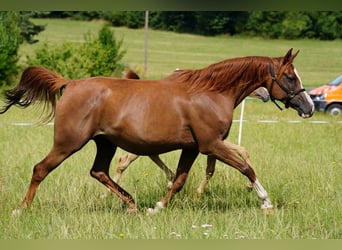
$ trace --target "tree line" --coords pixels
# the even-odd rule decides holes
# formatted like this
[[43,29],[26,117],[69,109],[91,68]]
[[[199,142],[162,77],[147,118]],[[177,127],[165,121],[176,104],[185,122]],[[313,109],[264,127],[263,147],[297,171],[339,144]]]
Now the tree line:
[[[342,11],[207,11],[151,11],[149,14],[149,26],[153,29],[165,30],[177,32],[198,34],[203,35],[219,35],[223,34],[232,35],[259,36],[268,39],[295,39],[304,38],[326,40],[342,39]],[[41,12],[36,14],[37,17],[70,18],[82,20],[103,19],[108,21],[114,26],[125,26],[131,28],[139,28],[144,27],[145,19],[145,11],[139,11],[70,11],[53,11],[51,12]]]

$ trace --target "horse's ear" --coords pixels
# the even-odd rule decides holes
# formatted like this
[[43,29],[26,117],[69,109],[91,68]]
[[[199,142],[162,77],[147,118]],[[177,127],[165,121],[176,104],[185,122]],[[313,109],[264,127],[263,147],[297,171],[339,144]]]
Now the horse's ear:
[[292,62],[296,56],[297,56],[300,51],[299,49],[295,54],[292,55]]
[[[292,61],[293,60],[292,56],[292,52],[293,48],[290,48],[284,57],[283,60],[282,64],[284,65]],[[295,53],[298,54],[298,53],[299,52]]]

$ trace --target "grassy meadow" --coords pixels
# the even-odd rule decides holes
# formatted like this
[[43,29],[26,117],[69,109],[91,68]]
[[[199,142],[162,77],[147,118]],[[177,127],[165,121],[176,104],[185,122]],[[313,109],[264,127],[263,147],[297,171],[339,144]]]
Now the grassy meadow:
[[[215,175],[202,196],[195,199],[195,191],[204,173],[207,158],[202,155],[196,160],[183,190],[175,196],[166,209],[153,216],[146,216],[146,209],[154,205],[165,193],[166,181],[163,173],[146,156],[136,160],[123,176],[120,184],[135,198],[139,210],[135,215],[127,214],[126,208],[116,196],[108,193],[105,187],[89,176],[89,172],[95,155],[95,144],[91,141],[80,151],[68,159],[42,183],[30,210],[17,217],[11,215],[12,210],[18,207],[26,192],[31,176],[33,166],[47,154],[52,146],[53,125],[19,125],[19,123],[33,123],[39,120],[40,114],[34,106],[23,110],[14,107],[0,118],[0,239],[342,239],[342,156],[341,151],[342,121],[318,112],[309,120],[302,120],[294,110],[279,111],[271,102],[265,104],[258,100],[248,99],[245,106],[242,140],[242,144],[249,152],[257,174],[275,206],[274,214],[265,214],[259,209],[260,203],[255,192],[246,188],[247,179],[238,172],[218,161]],[[342,41],[287,40],[263,40],[259,38],[232,37],[226,36],[208,37],[157,31],[149,31],[148,69],[145,77],[155,79],[165,76],[176,68],[199,68],[230,57],[253,55],[282,56],[291,47],[302,50],[294,62],[306,87],[318,86],[334,78],[341,73],[342,64],[338,55],[342,54]],[[48,24],[45,31],[39,35],[40,41],[55,44],[65,41],[82,42],[84,32],[98,32],[102,22],[85,22],[36,19],[37,24]],[[123,60],[128,66],[142,72],[144,57],[144,31],[114,28],[116,36],[124,39],[124,47],[128,50]],[[174,171],[179,157],[179,150],[160,156]],[[38,44],[21,47],[21,63],[25,66],[25,55],[31,55]],[[228,140],[237,144],[239,123],[234,121]],[[118,159],[124,152],[119,148],[112,163],[112,174]],[[240,111],[240,106],[235,111],[235,120],[239,119]]]

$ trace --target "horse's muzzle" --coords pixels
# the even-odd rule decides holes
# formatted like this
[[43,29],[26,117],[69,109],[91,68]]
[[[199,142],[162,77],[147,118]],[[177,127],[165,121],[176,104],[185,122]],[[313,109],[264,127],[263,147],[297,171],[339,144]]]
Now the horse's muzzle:
[[296,108],[299,116],[300,116],[304,119],[309,118],[312,116],[313,116],[315,108],[314,109],[314,105],[312,105],[312,107],[306,111],[305,111],[300,107],[298,107]]
[[293,98],[289,101],[289,106],[297,111],[299,116],[305,119],[310,117],[313,116],[315,109],[314,104],[312,100],[308,94],[304,91]]

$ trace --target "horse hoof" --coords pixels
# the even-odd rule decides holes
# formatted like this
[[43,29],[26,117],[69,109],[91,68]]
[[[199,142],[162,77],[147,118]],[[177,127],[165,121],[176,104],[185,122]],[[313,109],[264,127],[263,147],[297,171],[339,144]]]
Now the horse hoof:
[[138,212],[138,209],[135,207],[130,207],[132,208],[128,208],[127,211],[129,214],[134,214]]
[[262,203],[261,208],[264,214],[274,214],[274,211],[273,206],[270,202],[265,200],[263,204]]
[[13,210],[11,214],[12,214],[13,217],[19,217],[22,213],[22,209],[18,208],[18,209]]
[[204,192],[204,188],[198,187],[195,194],[196,198],[199,198]]
[[157,213],[159,211],[156,209],[152,208],[148,208],[146,212],[147,212],[147,215],[153,215]]
[[173,183],[172,181],[168,181],[167,186],[167,188],[169,191],[172,187]]
[[165,207],[163,206],[162,201],[161,203],[160,201],[156,203],[156,207],[154,208],[148,208],[147,210],[147,214],[149,215],[153,215],[157,213],[159,213],[157,212]]
[[272,208],[262,208],[263,213],[267,215],[273,215],[274,213],[274,209]]
[[262,210],[273,209],[273,206],[271,202],[268,198],[264,198],[261,207]]

